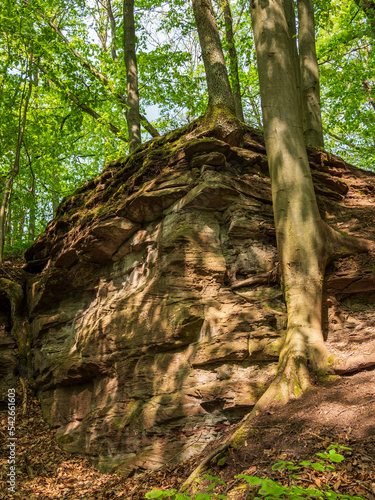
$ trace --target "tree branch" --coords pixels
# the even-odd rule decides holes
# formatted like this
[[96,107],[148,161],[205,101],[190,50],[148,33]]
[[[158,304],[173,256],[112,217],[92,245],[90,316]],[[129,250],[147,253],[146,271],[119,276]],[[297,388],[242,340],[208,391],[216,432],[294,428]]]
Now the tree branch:
[[323,128],[323,131],[331,137],[339,141],[357,151],[363,153],[363,151],[372,151],[372,148],[365,148],[360,147],[340,136],[332,132],[325,128]]
[[34,59],[34,63],[38,68],[43,73],[59,88],[65,91],[67,96],[70,100],[76,104],[76,106],[96,120],[100,121],[107,124],[110,130],[120,139],[125,142],[128,142],[128,139],[122,135],[119,128],[114,125],[110,122],[105,122],[99,114],[90,107],[84,103],[80,102],[79,98],[69,90],[63,89],[61,84],[56,77],[55,77],[49,72],[38,62],[37,63]]

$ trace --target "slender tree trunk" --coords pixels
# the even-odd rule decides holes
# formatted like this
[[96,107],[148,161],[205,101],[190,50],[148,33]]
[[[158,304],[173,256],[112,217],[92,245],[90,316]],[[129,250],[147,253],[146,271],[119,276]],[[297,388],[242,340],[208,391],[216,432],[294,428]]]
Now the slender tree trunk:
[[9,203],[10,197],[13,181],[13,176],[10,176],[4,184],[3,189],[4,189],[1,202],[0,209],[0,263],[3,261],[4,249],[6,234],[6,223],[7,213],[9,209]]
[[[288,320],[286,339],[280,358],[279,373],[284,374],[286,370],[289,376],[283,379],[287,385],[284,389],[288,397],[291,392],[305,390],[309,384],[307,365],[308,358],[317,371],[323,371],[327,369],[328,352],[325,346],[321,326],[322,288],[325,266],[329,255],[326,243],[327,234],[318,209],[304,141],[301,112],[299,108],[297,86],[294,76],[292,54],[290,49],[289,30],[283,5],[283,0],[269,0],[266,4],[260,0],[253,0],[251,13],[254,32],[260,83],[265,139],[271,179],[274,215],[280,264],[283,280],[284,294],[287,306]],[[275,384],[280,391],[281,377]]]
[[57,173],[55,169],[52,175],[54,187],[52,191],[52,200],[53,214],[55,215],[57,211],[60,201],[59,197],[60,187],[60,181],[58,171]]
[[363,87],[365,91],[367,94],[368,101],[369,103],[375,111],[375,101],[371,94],[371,93],[373,90],[373,88],[368,80],[364,80],[363,83]]
[[213,112],[216,109],[226,109],[230,113],[235,114],[235,106],[223,53],[219,34],[212,6],[211,0],[192,0],[193,8],[205,69],[209,98],[207,113]]
[[294,75],[297,87],[297,96],[299,109],[302,109],[302,100],[301,77],[301,71],[299,62],[299,58],[297,46],[297,36],[296,25],[295,6],[293,0],[283,0],[283,6],[288,27],[288,34],[290,46]]
[[12,226],[13,222],[12,217],[12,210],[9,209],[11,207],[12,199],[12,194],[13,190],[12,188],[9,196],[8,207],[8,209],[6,215],[5,226],[5,240],[4,244],[7,245],[11,246],[13,242],[13,238],[12,237],[14,233],[14,231],[12,231]]
[[111,0],[107,0],[106,7],[111,26],[111,53],[112,57],[115,62],[118,62],[118,58],[115,45],[116,35],[116,24],[112,9]]
[[129,151],[132,152],[141,144],[140,123],[138,82],[137,63],[136,59],[135,44],[134,4],[134,0],[123,0],[123,7],[124,33],[124,52],[127,82],[127,120],[129,135]]
[[229,0],[220,0],[224,15],[226,40],[228,46],[229,60],[229,71],[231,82],[236,115],[240,121],[244,122],[244,119],[242,103],[238,67],[238,58],[234,40],[233,25],[232,15]]
[[25,211],[26,211],[24,208],[23,215],[19,220],[18,224],[18,228],[19,228],[16,235],[17,240],[21,242],[24,240],[25,226],[26,215]]
[[312,0],[298,0],[298,17],[299,23],[298,36],[301,74],[303,123],[305,143],[316,148],[323,148],[324,144],[321,114],[320,96],[319,73],[315,43],[315,32],[314,9]]
[[29,210],[29,222],[28,239],[30,243],[34,241],[35,240],[36,216],[36,211],[35,190],[35,181],[34,178],[30,187],[30,191],[32,198]]
[[[20,157],[24,133],[25,131],[28,106],[32,90],[32,82],[30,78],[29,84],[27,89],[27,83],[25,82],[24,90],[22,96],[19,112],[19,125],[17,141],[13,167],[4,185],[4,189],[0,209],[0,263],[3,261],[6,225],[5,223],[6,219],[7,210],[9,210],[9,204],[10,196],[14,180],[17,176],[19,172]],[[31,65],[32,56],[29,60]]]

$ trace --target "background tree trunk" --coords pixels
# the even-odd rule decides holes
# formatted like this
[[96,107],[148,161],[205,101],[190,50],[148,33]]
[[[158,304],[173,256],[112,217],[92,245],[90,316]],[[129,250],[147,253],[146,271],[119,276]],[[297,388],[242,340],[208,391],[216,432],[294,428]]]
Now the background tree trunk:
[[209,97],[208,108],[208,112],[212,111],[216,108],[225,108],[230,112],[235,114],[235,106],[223,53],[219,34],[212,5],[211,0],[192,0],[194,15],[198,31],[199,38],[205,70]]
[[129,136],[129,151],[132,152],[141,144],[140,125],[139,103],[138,82],[137,65],[135,47],[135,35],[134,12],[134,0],[124,0],[123,5],[124,35],[124,53],[127,82],[127,102],[128,108],[126,113]]
[[[5,239],[6,235],[6,216],[9,209],[9,204],[13,183],[19,172],[20,158],[23,139],[26,126],[27,112],[33,84],[30,78],[28,85],[25,79],[24,89],[22,94],[21,103],[19,110],[19,123],[18,134],[13,167],[7,179],[4,183],[4,189],[0,209],[0,264],[3,260]],[[32,59],[32,55],[30,58],[30,66]]]
[[116,37],[116,24],[112,9],[111,0],[107,0],[106,7],[111,26],[111,53],[112,57],[115,62],[118,62],[118,58],[116,50],[116,43],[115,45]]
[[285,14],[286,21],[288,26],[288,33],[290,45],[291,55],[294,73],[294,77],[296,82],[297,90],[298,107],[302,110],[302,97],[301,74],[301,70],[299,61],[299,57],[297,45],[297,34],[296,25],[295,6],[293,0],[283,0],[283,6]]
[[229,0],[221,0],[221,6],[223,10],[225,26],[226,40],[228,46],[229,60],[229,71],[236,114],[237,118],[242,122],[244,122],[240,85],[238,67],[238,58],[234,40],[233,25],[232,15]]
[[312,0],[298,0],[298,19],[299,23],[298,32],[299,51],[301,74],[303,123],[305,143],[308,145],[319,148],[324,148],[324,142],[321,115],[320,96],[319,73],[315,43],[315,31],[314,10]]

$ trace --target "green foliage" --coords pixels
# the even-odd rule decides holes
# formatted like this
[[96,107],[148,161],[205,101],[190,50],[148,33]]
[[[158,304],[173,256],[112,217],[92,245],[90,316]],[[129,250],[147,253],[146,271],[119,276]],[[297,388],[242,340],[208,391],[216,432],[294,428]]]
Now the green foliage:
[[[364,500],[360,497],[340,494],[333,491],[328,484],[321,489],[310,487],[306,488],[293,484],[288,486],[284,486],[270,479],[245,474],[241,474],[234,477],[237,479],[242,479],[248,486],[248,491],[250,491],[248,498],[255,500],[275,500],[280,499],[299,500],[315,498],[325,500]],[[297,471],[302,472],[307,469],[311,468],[320,472],[329,471],[335,471],[335,467],[331,463],[341,463],[346,458],[339,451],[351,449],[341,445],[335,444],[328,447],[326,451],[315,454],[322,459],[318,462],[312,461],[303,461],[297,464],[291,461],[279,461],[272,466],[272,471],[278,471],[284,469],[290,472],[292,479],[299,479],[299,476],[294,473]],[[199,493],[192,497],[184,493],[179,493],[176,489],[168,490],[159,490],[155,489],[150,492],[146,493],[145,498],[149,499],[168,498],[172,500],[209,500],[217,498],[222,499],[228,498],[225,494],[215,494],[213,491],[217,485],[227,485],[219,477],[210,475],[204,475],[200,480],[207,479],[212,483],[207,487],[205,493]]]
[[374,76],[375,63],[373,47],[373,34],[370,28],[370,24],[363,10],[358,7],[354,1],[344,2],[337,0],[321,0],[316,2],[317,26],[317,46],[321,84],[321,96],[326,148],[340,155],[348,161],[366,169],[373,169],[375,157],[375,146],[374,142],[375,128],[375,108],[373,102],[373,97],[375,83]]

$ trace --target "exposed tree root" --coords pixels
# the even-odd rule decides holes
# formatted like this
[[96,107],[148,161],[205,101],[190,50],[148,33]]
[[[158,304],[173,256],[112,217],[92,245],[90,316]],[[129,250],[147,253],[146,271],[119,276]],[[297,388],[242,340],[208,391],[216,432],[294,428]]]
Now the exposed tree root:
[[330,260],[346,257],[355,254],[367,252],[375,252],[375,243],[374,241],[338,232],[326,224],[325,224],[327,235],[327,240],[331,247],[329,250]]
[[347,373],[351,373],[359,371],[375,366],[375,353],[372,353],[368,355],[359,355],[351,357],[347,359],[341,364],[332,367],[335,374],[342,375]]
[[26,415],[27,411],[27,386],[28,388],[27,379],[25,382],[25,380],[21,375],[20,380],[22,388],[22,414],[23,416]]

